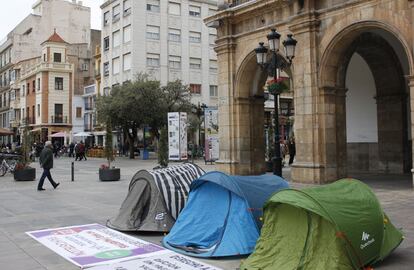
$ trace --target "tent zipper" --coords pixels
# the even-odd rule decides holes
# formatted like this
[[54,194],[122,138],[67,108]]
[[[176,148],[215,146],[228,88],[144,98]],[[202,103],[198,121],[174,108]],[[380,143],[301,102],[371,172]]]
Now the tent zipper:
[[297,270],[304,270],[304,264],[305,258],[308,248],[310,240],[310,237],[312,225],[312,220],[311,215],[308,210],[307,212],[306,210],[307,215],[308,227],[306,239],[302,254],[299,263],[297,267]]

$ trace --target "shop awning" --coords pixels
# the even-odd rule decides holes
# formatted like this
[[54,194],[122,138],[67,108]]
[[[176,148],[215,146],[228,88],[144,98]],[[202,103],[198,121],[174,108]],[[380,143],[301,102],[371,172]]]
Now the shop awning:
[[80,132],[73,135],[75,137],[86,137],[93,136],[89,133],[84,132]]
[[35,128],[29,131],[29,132],[33,132],[31,133],[36,132],[41,132],[42,129],[39,127],[40,128]]
[[62,132],[57,132],[59,133],[55,133],[50,136],[53,138],[57,138],[66,137],[66,133]]
[[0,136],[3,136],[14,135],[14,132],[10,131],[9,129],[1,128],[0,129]]

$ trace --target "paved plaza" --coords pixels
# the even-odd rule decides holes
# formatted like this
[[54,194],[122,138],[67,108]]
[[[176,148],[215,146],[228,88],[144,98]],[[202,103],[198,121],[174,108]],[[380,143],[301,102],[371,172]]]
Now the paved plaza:
[[[92,223],[105,224],[107,219],[116,215],[119,208],[127,193],[130,180],[135,172],[141,169],[152,169],[156,164],[156,160],[131,160],[124,158],[118,158],[114,165],[121,167],[121,182],[98,182],[98,167],[104,163],[103,159],[89,159],[85,161],[75,163],[75,181],[71,183],[70,170],[71,160],[67,158],[55,160],[55,169],[51,172],[57,182],[61,183],[58,189],[54,191],[46,179],[44,187],[46,191],[40,192],[36,191],[37,182],[15,182],[10,174],[0,178],[0,270],[73,270],[78,268],[27,236],[24,232],[34,230]],[[395,225],[399,227],[403,227],[406,238],[400,247],[385,261],[374,269],[386,270],[391,269],[403,270],[414,269],[414,217],[413,213],[414,203],[414,192],[411,188],[411,181],[409,176],[385,176],[362,175],[357,177],[362,179],[372,187],[379,198],[385,210]],[[226,269],[237,269],[241,258],[226,259],[205,260],[210,264]],[[132,234],[132,235],[159,245],[163,235],[152,233],[150,234]],[[215,170],[215,165],[206,165],[200,162],[201,166],[208,171]],[[285,177],[289,180],[289,168],[285,168],[284,173]],[[38,180],[41,172],[37,164],[33,164],[37,169]],[[304,185],[294,184],[293,186],[300,188]]]

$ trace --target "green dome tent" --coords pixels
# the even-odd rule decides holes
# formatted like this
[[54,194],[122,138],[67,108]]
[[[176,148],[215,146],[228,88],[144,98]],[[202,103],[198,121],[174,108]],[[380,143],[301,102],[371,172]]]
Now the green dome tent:
[[403,238],[401,231],[395,228],[384,213],[375,195],[368,186],[357,180],[351,179],[343,179],[329,185],[298,190],[289,189],[283,190],[273,195],[264,206],[264,224],[261,231],[261,235],[256,245],[255,250],[241,265],[241,270],[308,270],[319,269],[340,270],[361,269],[382,260],[392,252],[402,242]]

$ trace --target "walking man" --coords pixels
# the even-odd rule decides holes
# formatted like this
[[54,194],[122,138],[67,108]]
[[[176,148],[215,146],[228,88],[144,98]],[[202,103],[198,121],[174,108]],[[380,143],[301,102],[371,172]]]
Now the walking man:
[[53,168],[53,150],[52,152],[53,147],[51,141],[46,141],[45,146],[40,155],[39,161],[41,166],[43,169],[43,173],[39,181],[37,189],[38,191],[42,191],[44,190],[43,185],[45,178],[47,177],[55,190],[60,184],[55,182],[54,181],[49,170]]
[[289,157],[290,155],[289,161],[289,165],[290,165],[294,162],[294,158],[296,154],[296,150],[295,141],[294,137],[291,137],[289,141],[289,146],[288,144],[289,152]]
[[72,141],[69,146],[69,157],[74,157],[74,153],[75,145]]

